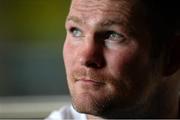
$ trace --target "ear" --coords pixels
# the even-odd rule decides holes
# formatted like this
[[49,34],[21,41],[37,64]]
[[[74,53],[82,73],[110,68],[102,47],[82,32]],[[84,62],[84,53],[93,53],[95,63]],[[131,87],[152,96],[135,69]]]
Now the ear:
[[176,34],[176,35],[171,41],[169,44],[167,49],[168,49],[167,55],[164,66],[163,71],[163,76],[167,76],[165,77],[173,75],[176,71],[177,72],[180,67],[180,34]]

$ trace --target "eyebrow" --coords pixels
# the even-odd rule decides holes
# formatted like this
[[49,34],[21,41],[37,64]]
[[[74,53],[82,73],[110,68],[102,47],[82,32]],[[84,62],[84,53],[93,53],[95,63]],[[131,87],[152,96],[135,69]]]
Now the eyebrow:
[[108,19],[104,21],[100,24],[102,27],[108,27],[114,25],[124,26],[125,24],[125,22],[123,22],[120,20],[108,20]]
[[67,17],[67,20],[65,21],[72,21],[81,25],[82,24],[86,23],[84,22],[79,18],[75,16],[71,16]]
[[[101,23],[100,24],[101,27],[109,27],[115,25],[127,27],[127,23],[126,22],[122,22],[124,21],[117,18],[113,19],[115,20],[107,19],[106,19]],[[70,16],[66,18],[68,19],[65,21],[71,21],[80,25],[87,23],[79,18],[80,17],[74,16]]]

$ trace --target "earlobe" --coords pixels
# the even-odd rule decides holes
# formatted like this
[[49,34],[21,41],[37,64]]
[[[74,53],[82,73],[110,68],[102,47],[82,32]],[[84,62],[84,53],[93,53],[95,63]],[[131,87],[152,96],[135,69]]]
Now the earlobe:
[[180,50],[180,34],[178,34],[178,36],[177,34],[169,45],[166,46],[168,46],[167,50],[168,48],[167,52],[168,50],[167,55],[168,56],[164,58],[166,58],[164,65],[163,72],[163,76],[170,76],[177,72],[179,70],[180,66],[180,52],[179,54]]

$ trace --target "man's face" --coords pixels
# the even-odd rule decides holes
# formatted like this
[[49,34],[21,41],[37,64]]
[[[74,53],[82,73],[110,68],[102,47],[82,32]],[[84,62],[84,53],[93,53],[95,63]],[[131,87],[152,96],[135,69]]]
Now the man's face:
[[63,53],[68,83],[74,107],[80,112],[96,115],[119,108],[123,110],[140,104],[149,96],[153,88],[152,80],[150,78],[152,69],[151,68],[151,62],[149,57],[150,45],[150,36],[146,25],[144,21],[143,13],[141,13],[141,5],[133,2],[135,0],[72,0],[70,11],[66,22],[67,36],[64,45],[64,49]]

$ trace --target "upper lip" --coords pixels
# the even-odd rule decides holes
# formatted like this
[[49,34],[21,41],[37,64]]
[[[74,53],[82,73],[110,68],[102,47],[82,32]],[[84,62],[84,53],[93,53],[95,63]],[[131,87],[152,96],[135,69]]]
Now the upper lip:
[[88,78],[81,78],[76,80],[77,81],[86,81],[89,82],[87,81],[92,82],[99,84],[103,84],[105,83],[99,80],[96,80]]

